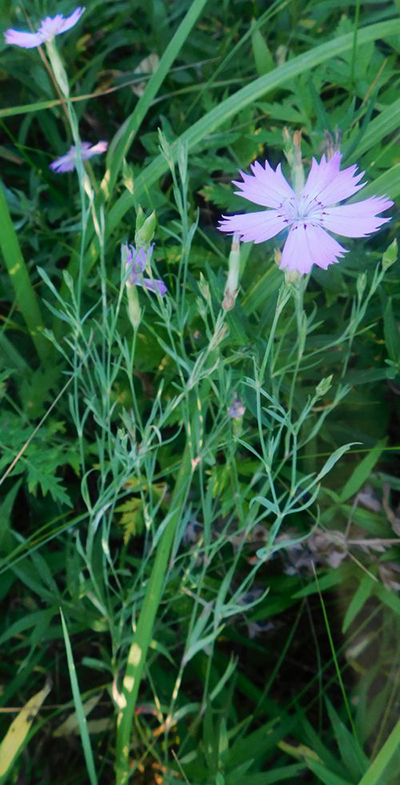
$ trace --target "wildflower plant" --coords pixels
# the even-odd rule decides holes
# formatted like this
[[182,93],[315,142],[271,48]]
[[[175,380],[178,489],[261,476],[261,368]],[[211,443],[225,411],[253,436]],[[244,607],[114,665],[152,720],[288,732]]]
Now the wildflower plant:
[[[100,4],[83,16],[84,32],[104,20],[103,36],[90,38],[90,53],[79,57],[72,89],[68,61],[57,52],[57,37],[80,23],[84,8],[44,19],[31,33],[8,29],[4,40],[23,49],[44,45],[58,97],[49,123],[39,124],[53,173],[74,172],[71,177],[53,177],[46,163],[35,172],[45,191],[35,232],[12,221],[19,189],[0,189],[0,246],[17,300],[0,338],[12,375],[2,377],[4,452],[0,481],[6,489],[0,545],[0,573],[12,576],[1,588],[18,598],[1,635],[6,657],[24,661],[2,700],[7,705],[54,668],[54,651],[61,664],[53,686],[41,682],[33,704],[36,712],[53,690],[57,698],[39,725],[29,704],[23,708],[25,737],[10,757],[11,728],[0,751],[8,754],[0,776],[19,775],[30,727],[60,742],[65,765],[92,784],[143,779],[240,785],[272,774],[276,781],[316,776],[357,783],[373,765],[353,726],[374,737],[356,700],[349,702],[340,670],[331,693],[343,696],[340,721],[329,707],[332,728],[339,728],[340,762],[328,748],[336,743],[323,724],[311,728],[317,683],[331,691],[325,669],[335,669],[339,658],[325,645],[326,629],[317,618],[316,646],[320,667],[297,669],[281,696],[276,675],[292,661],[302,663],[304,641],[312,638],[304,622],[305,598],[317,592],[308,554],[322,567],[326,562],[317,552],[343,524],[387,536],[387,496],[373,519],[360,512],[355,498],[387,448],[379,433],[388,408],[373,402],[379,386],[396,384],[398,334],[394,313],[397,244],[386,237],[392,226],[381,213],[393,206],[390,198],[373,194],[396,192],[389,141],[386,148],[384,183],[374,167],[380,142],[394,131],[390,89],[369,105],[356,56],[348,65],[352,88],[363,95],[343,111],[340,95],[326,104],[345,129],[342,148],[349,161],[360,160],[375,178],[364,200],[343,204],[364,187],[355,165],[341,168],[342,154],[323,147],[322,107],[314,114],[286,97],[289,79],[313,107],[304,73],[332,78],[328,69],[370,44],[379,63],[377,39],[389,42],[397,23],[372,21],[357,32],[342,29],[308,51],[293,51],[279,67],[259,37],[276,15],[283,30],[282,4],[272,4],[248,30],[232,4],[223,19],[216,4],[195,27],[206,3],[195,0],[184,13],[180,5],[158,4],[147,20],[161,55],[156,72],[139,76],[143,92],[111,104],[112,112],[101,114],[98,91],[96,64],[127,41],[144,50],[127,3],[120,3],[114,22]],[[352,543],[364,538],[345,535],[346,548],[317,586],[357,586],[344,621],[358,632],[357,614],[370,595],[392,609],[396,603],[374,579],[384,572],[358,554],[350,565]],[[259,123],[260,110],[280,129],[283,121],[304,128],[305,159],[313,161],[306,181],[297,142],[288,147],[292,186],[278,167],[253,162],[251,175],[243,174],[239,195],[267,209],[239,216],[226,181],[237,161],[242,168],[264,155],[281,159],[283,135]],[[194,28],[202,51],[208,52],[210,30],[221,60],[187,66],[193,49],[187,43]],[[256,71],[242,87],[234,54],[250,41]],[[111,139],[93,144],[80,139],[88,119]],[[273,254],[259,243],[288,231],[284,249]],[[331,234],[365,238],[363,243],[346,250]],[[24,475],[30,508],[22,523],[20,488]],[[371,153],[364,145],[370,122],[377,142]],[[47,778],[47,764],[35,761],[38,782]],[[68,739],[72,727],[79,732],[82,750]],[[22,340],[27,360],[37,346],[31,369],[18,349]],[[85,161],[104,152],[94,172]],[[378,292],[386,306],[381,326]],[[376,60],[367,75],[375,85]],[[216,229],[221,207],[228,215]],[[262,105],[271,90],[280,96]],[[124,8],[130,23],[121,31]],[[381,491],[387,480],[374,474]]]
[[238,234],[243,241],[261,243],[287,230],[288,235],[283,248],[280,267],[289,271],[296,271],[302,274],[309,274],[314,263],[324,270],[341,259],[347,251],[336,239],[331,236],[330,232],[348,237],[364,237],[373,233],[391,219],[377,215],[393,206],[393,201],[383,197],[373,197],[351,204],[340,204],[363,188],[366,183],[359,183],[365,172],[357,173],[357,165],[340,170],[342,154],[336,151],[329,159],[323,154],[319,163],[313,158],[309,175],[302,189],[293,190],[284,176],[279,163],[275,171],[266,160],[263,167],[258,161],[251,165],[252,175],[241,172],[243,182],[233,181],[240,190],[235,192],[245,199],[270,209],[256,212],[224,217],[219,227],[221,231]]

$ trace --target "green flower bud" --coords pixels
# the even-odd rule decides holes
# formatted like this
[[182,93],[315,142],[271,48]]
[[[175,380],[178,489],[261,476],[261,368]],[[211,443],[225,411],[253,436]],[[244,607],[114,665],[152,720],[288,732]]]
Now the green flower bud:
[[396,262],[397,258],[397,239],[394,240],[384,253],[382,259],[382,267],[385,272],[388,269]]
[[325,396],[329,389],[330,389],[333,376],[331,374],[330,376],[323,378],[320,382],[316,388],[316,396],[321,397]]
[[[151,242],[155,232],[157,220],[155,210],[143,222],[143,212],[140,207],[140,214],[138,210],[135,238],[135,243],[136,247],[147,247]],[[140,225],[138,229],[138,221]]]
[[140,323],[141,319],[141,310],[140,308],[137,287],[133,285],[128,281],[126,285],[127,289],[128,303],[128,315],[132,325],[135,330],[137,329]]
[[223,310],[228,311],[234,307],[238,291],[238,286],[240,267],[240,243],[238,235],[233,235],[231,250],[229,258],[229,266],[228,277],[224,292],[224,297],[222,305]]

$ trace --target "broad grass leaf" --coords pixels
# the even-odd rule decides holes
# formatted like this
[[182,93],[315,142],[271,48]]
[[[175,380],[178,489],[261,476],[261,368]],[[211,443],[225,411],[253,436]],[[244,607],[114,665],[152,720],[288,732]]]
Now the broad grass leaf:
[[321,577],[318,582],[314,581],[310,582],[309,585],[292,595],[297,599],[309,596],[311,594],[316,593],[320,590],[322,591],[333,587],[339,584],[343,584],[344,580],[353,575],[353,568],[351,565],[343,564],[336,570],[331,570]]
[[326,785],[353,785],[348,779],[344,779],[330,771],[324,766],[321,764],[306,757],[306,762],[308,767],[313,773],[317,775],[318,779]]
[[400,747],[400,719],[395,726],[373,762],[357,785],[383,785],[383,783],[394,784],[399,772],[399,764],[398,755]]
[[358,741],[341,720],[330,702],[326,700],[328,712],[332,728],[339,748],[341,761],[346,768],[352,780],[357,781],[365,772],[369,764],[369,760],[358,743]]
[[253,21],[252,25],[251,36],[253,54],[257,73],[261,76],[268,73],[274,69],[274,60],[267,44],[260,30]]
[[[232,782],[237,782],[237,785],[271,785],[289,780],[289,784],[296,782],[306,767],[303,763],[298,763],[286,766],[273,768],[275,769],[269,772],[249,774],[241,777],[240,781],[232,779]],[[235,775],[235,771],[233,774],[229,775],[228,782],[229,784],[231,781],[230,777]]]
[[12,723],[0,746],[0,784],[5,783],[9,773],[26,743],[28,734],[31,728],[33,721],[38,713],[51,688],[48,682],[44,688],[33,696],[20,711]]
[[350,602],[347,608],[342,627],[343,633],[346,633],[348,629],[368,599],[373,593],[376,582],[368,574],[364,574],[361,579],[359,585]]

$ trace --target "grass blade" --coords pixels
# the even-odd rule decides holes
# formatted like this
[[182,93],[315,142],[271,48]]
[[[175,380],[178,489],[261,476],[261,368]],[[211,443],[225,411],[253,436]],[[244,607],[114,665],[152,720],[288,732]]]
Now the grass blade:
[[[396,752],[400,750],[400,721],[399,719],[391,733],[370,767],[360,781],[358,785],[382,785],[384,781],[382,776],[384,773],[388,774],[387,768]],[[398,767],[397,772],[393,770],[393,775],[398,774]]]
[[27,737],[33,722],[40,708],[50,691],[50,682],[42,690],[34,695],[21,709],[11,724],[0,746],[0,784],[5,783],[13,766],[26,743]]
[[93,756],[85,713],[80,693],[72,650],[67,627],[61,607],[60,612],[65,643],[70,678],[74,702],[83,748],[87,769],[91,785],[97,785],[98,781],[95,769]]
[[22,314],[38,354],[42,362],[46,363],[51,348],[49,343],[40,332],[44,327],[37,298],[30,279],[11,218],[1,182],[0,183],[0,247],[11,282],[15,291],[17,304]]

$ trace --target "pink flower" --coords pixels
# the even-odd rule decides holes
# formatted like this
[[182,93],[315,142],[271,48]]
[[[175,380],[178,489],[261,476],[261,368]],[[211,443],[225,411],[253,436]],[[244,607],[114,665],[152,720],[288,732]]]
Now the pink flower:
[[235,393],[234,395],[232,404],[228,410],[228,416],[234,419],[240,419],[244,416],[246,409],[242,399],[237,397]]
[[252,176],[241,172],[243,182],[233,182],[242,190],[235,192],[252,202],[271,209],[262,211],[223,217],[219,229],[224,232],[238,233],[243,241],[261,243],[288,229],[288,235],[282,251],[281,269],[294,270],[304,274],[309,273],[313,264],[325,269],[331,264],[337,262],[347,251],[329,232],[349,237],[364,237],[374,232],[390,219],[377,215],[392,206],[393,202],[385,197],[372,197],[353,204],[343,205],[339,203],[353,195],[366,184],[359,182],[365,173],[356,174],[357,166],[352,166],[340,171],[341,154],[337,152],[328,161],[323,154],[320,164],[314,159],[306,182],[300,194],[296,194],[283,175],[280,164],[274,171],[266,160],[264,167],[257,162],[251,165]]
[[[52,170],[56,172],[61,173],[72,171],[76,166],[76,147],[72,146],[66,154],[56,159],[49,165]],[[103,153],[108,149],[108,142],[104,141],[101,141],[92,146],[89,142],[81,142],[81,151],[82,159],[86,160],[95,155]]]
[[46,17],[42,22],[37,32],[25,32],[16,30],[11,28],[5,31],[4,37],[6,43],[25,48],[32,48],[37,47],[48,41],[52,40],[56,35],[63,33],[75,26],[84,12],[85,7],[79,7],[66,18],[62,14],[58,14],[54,17]]
[[149,266],[154,246],[154,243],[146,252],[144,248],[136,249],[134,246],[125,244],[121,246],[121,252],[126,261],[126,270],[129,272],[128,285],[132,285],[141,286],[153,292],[157,292],[162,298],[167,291],[166,285],[160,279],[144,278],[143,273],[147,266]]

